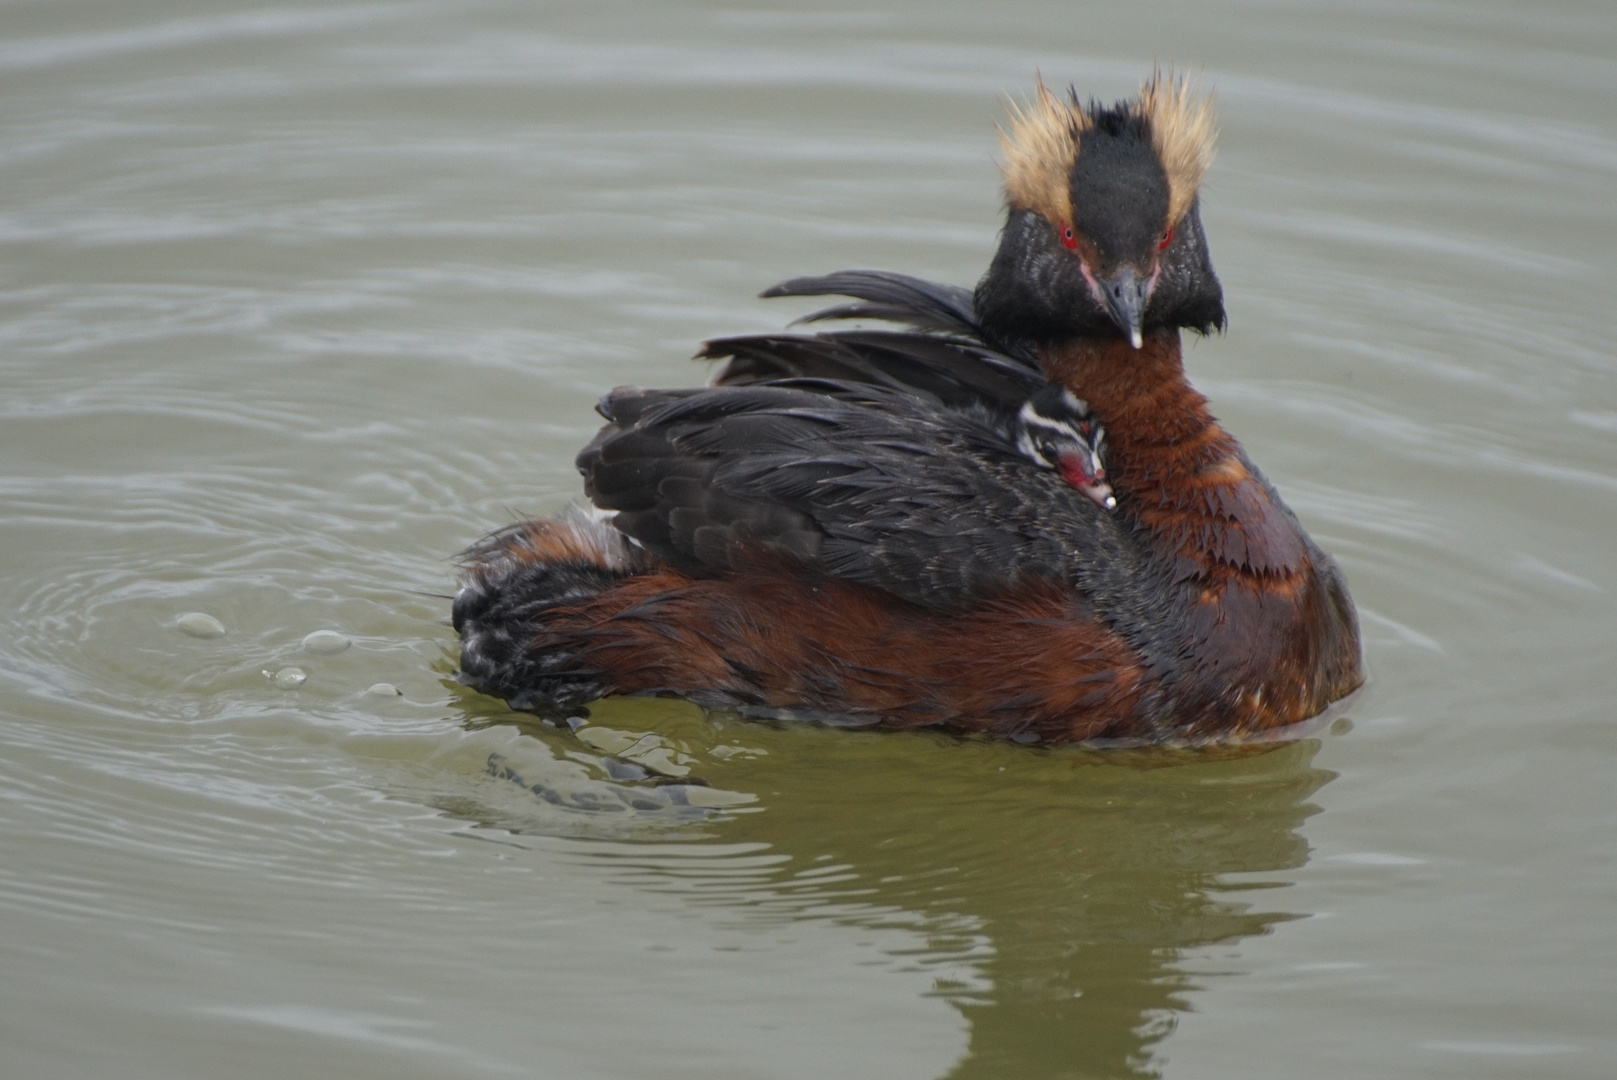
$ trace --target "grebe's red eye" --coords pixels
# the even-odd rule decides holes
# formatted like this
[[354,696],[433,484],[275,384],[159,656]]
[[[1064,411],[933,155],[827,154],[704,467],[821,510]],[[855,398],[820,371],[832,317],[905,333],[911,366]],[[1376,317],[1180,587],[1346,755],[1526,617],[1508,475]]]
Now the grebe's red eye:
[[1170,226],[1163,235],[1158,245],[1158,251],[1163,250],[1167,248],[1171,242],[1174,234],[1174,229]]
[[1061,235],[1064,246],[1070,250],[1075,250],[1077,247],[1077,240],[1070,223],[1063,222]]

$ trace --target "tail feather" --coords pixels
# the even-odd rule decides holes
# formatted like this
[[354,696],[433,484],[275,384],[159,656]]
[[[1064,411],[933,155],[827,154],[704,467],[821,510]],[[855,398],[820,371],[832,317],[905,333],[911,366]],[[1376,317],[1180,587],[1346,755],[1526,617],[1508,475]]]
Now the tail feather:
[[[577,514],[561,519],[535,519],[495,533],[460,556],[465,577],[452,607],[452,624],[461,638],[460,681],[482,692],[506,698],[513,708],[541,712],[573,709],[608,692],[602,673],[580,663],[579,654],[550,633],[556,614],[581,607],[623,579],[645,570],[645,556],[608,524]],[[542,638],[545,648],[534,647]]]

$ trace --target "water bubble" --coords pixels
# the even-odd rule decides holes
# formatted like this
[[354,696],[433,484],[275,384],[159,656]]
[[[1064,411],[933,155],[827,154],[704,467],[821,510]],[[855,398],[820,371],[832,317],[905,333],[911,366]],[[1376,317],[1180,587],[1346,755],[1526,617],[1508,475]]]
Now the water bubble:
[[369,695],[381,696],[385,697],[392,696],[402,696],[402,691],[393,684],[386,682],[379,682],[368,687],[365,693]]
[[184,633],[195,638],[210,639],[224,636],[227,632],[226,627],[216,618],[203,612],[190,612],[182,615],[177,619],[176,626]]
[[350,647],[350,641],[340,633],[328,630],[321,630],[308,634],[302,641],[303,650],[316,655],[334,655],[342,652]]
[[289,666],[268,674],[271,680],[278,688],[291,690],[301,687],[307,679],[307,674],[300,668]]

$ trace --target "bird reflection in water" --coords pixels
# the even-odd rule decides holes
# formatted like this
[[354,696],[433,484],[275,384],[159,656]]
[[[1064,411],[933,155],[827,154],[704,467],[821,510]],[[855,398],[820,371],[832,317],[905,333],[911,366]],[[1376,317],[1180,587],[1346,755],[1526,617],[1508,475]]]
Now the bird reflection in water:
[[[971,1025],[969,1046],[950,1078],[1158,1076],[1162,1045],[1199,984],[1180,964],[1187,952],[1266,933],[1278,923],[1302,916],[1245,892],[1265,883],[1227,877],[1283,871],[1304,865],[1309,849],[1299,826],[1318,809],[1309,798],[1334,775],[1311,764],[1319,742],[1309,739],[1261,752],[1044,750],[934,735],[839,731],[806,724],[726,721],[672,700],[619,700],[602,703],[577,733],[507,713],[470,724],[515,723],[550,747],[554,768],[539,755],[518,765],[492,760],[487,784],[515,781],[530,791],[536,816],[524,821],[459,804],[454,811],[498,828],[567,834],[630,835],[640,844],[659,834],[689,852],[693,829],[709,840],[785,856],[763,880],[724,874],[712,884],[727,904],[780,918],[825,918],[885,925],[907,920],[927,934],[927,954],[894,960],[949,972],[935,984]],[[591,760],[588,747],[615,749]],[[847,868],[817,879],[827,865]],[[730,812],[725,803],[763,812]]]

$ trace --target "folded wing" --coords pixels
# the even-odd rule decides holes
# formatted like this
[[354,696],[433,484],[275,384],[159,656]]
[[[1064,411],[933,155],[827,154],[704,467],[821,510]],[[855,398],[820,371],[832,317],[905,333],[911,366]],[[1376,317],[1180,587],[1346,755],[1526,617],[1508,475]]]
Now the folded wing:
[[666,391],[619,388],[599,405],[609,423],[577,459],[592,501],[617,513],[616,526],[652,553],[691,574],[731,568],[766,553],[808,562],[839,578],[877,586],[924,606],[957,606],[1033,578],[1058,578],[1084,593],[1122,586],[1141,558],[1131,536],[1093,503],[1018,454],[987,409],[949,407],[930,396],[870,383],[824,379],[783,379],[749,385]]

